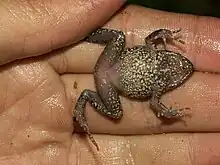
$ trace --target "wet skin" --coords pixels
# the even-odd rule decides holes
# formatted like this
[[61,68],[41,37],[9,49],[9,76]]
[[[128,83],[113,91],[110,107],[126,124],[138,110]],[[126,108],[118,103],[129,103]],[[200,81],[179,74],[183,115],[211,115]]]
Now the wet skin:
[[192,75],[194,70],[193,65],[189,60],[180,54],[166,49],[167,41],[175,41],[183,43],[183,42],[180,38],[180,30],[176,30],[172,31],[167,29],[160,29],[153,32],[145,38],[145,45],[141,45],[130,48],[125,48],[125,36],[123,32],[118,30],[99,28],[88,36],[85,40],[92,43],[102,44],[106,45],[95,66],[94,71],[94,78],[97,92],[87,89],[83,91],[77,101],[73,114],[74,118],[88,135],[93,144],[99,149],[98,145],[90,132],[86,118],[84,115],[85,106],[87,101],[101,114],[115,120],[120,119],[123,115],[123,113],[119,95],[123,95],[129,98],[140,100],[150,99],[150,106],[157,116],[158,117],[171,118],[175,118],[179,119],[185,115],[184,108],[180,109],[175,109],[169,108],[160,101],[162,94],[179,86]]

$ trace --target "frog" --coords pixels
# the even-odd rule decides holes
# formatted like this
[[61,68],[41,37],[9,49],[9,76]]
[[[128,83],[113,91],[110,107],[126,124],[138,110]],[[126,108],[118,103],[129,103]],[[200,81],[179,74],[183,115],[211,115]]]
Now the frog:
[[167,106],[163,103],[160,100],[163,94],[180,86],[190,77],[194,71],[194,67],[191,61],[185,57],[180,53],[174,51],[168,50],[167,46],[168,42],[177,43],[185,43],[182,39],[181,29],[172,30],[164,28],[155,30],[145,37],[145,44],[131,47],[126,47],[126,42],[125,33],[121,30],[105,28],[98,28],[87,36],[84,41],[96,44],[105,45],[104,49],[96,62],[93,72],[94,80],[96,91],[88,89],[83,90],[77,100],[73,112],[73,118],[85,132],[91,141],[99,151],[99,146],[90,131],[88,123],[85,114],[85,107],[87,102],[100,114],[112,120],[117,121],[123,117],[123,108],[120,100],[120,96],[126,97],[132,100],[134,99],[140,101],[149,100],[150,107],[158,118],[173,119],[180,119],[186,115],[185,108],[175,109]]

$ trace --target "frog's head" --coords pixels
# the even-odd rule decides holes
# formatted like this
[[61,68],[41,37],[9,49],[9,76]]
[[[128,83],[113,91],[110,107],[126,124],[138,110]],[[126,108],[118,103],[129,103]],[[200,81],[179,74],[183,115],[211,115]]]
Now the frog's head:
[[181,55],[182,57],[180,61],[179,60],[180,64],[180,67],[182,71],[184,76],[182,77],[187,77],[191,75],[194,71],[194,67],[191,61],[185,57]]
[[168,62],[170,82],[169,88],[171,88],[176,87],[180,85],[191,76],[194,71],[194,67],[191,61],[179,53],[174,52],[170,51],[166,51],[166,53],[168,57]]

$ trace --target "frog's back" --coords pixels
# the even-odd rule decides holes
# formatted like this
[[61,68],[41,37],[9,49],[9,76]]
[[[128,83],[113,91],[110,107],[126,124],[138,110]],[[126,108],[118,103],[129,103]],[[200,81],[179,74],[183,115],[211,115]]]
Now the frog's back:
[[130,97],[131,98],[143,99],[149,97],[151,94],[156,72],[155,67],[159,61],[155,58],[157,57],[156,51],[145,46],[136,46],[132,48],[126,48],[122,54],[122,55],[119,60],[118,64],[118,70],[120,74],[119,86],[119,90],[125,95]]

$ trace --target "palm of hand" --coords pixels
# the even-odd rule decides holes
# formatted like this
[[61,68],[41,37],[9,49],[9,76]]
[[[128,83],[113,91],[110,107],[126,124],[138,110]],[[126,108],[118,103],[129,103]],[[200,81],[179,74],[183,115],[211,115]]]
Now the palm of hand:
[[17,162],[17,164],[32,164],[36,156],[39,163],[52,164],[68,164],[66,158],[70,149],[72,141],[72,130],[71,103],[68,101],[63,83],[60,77],[49,64],[48,62],[42,61],[35,61],[21,60],[2,69],[4,70],[0,73],[1,83],[0,87],[2,92],[0,96],[1,114],[0,138],[3,145],[0,151],[1,156],[5,156],[6,159],[10,157],[6,162],[10,164]]

